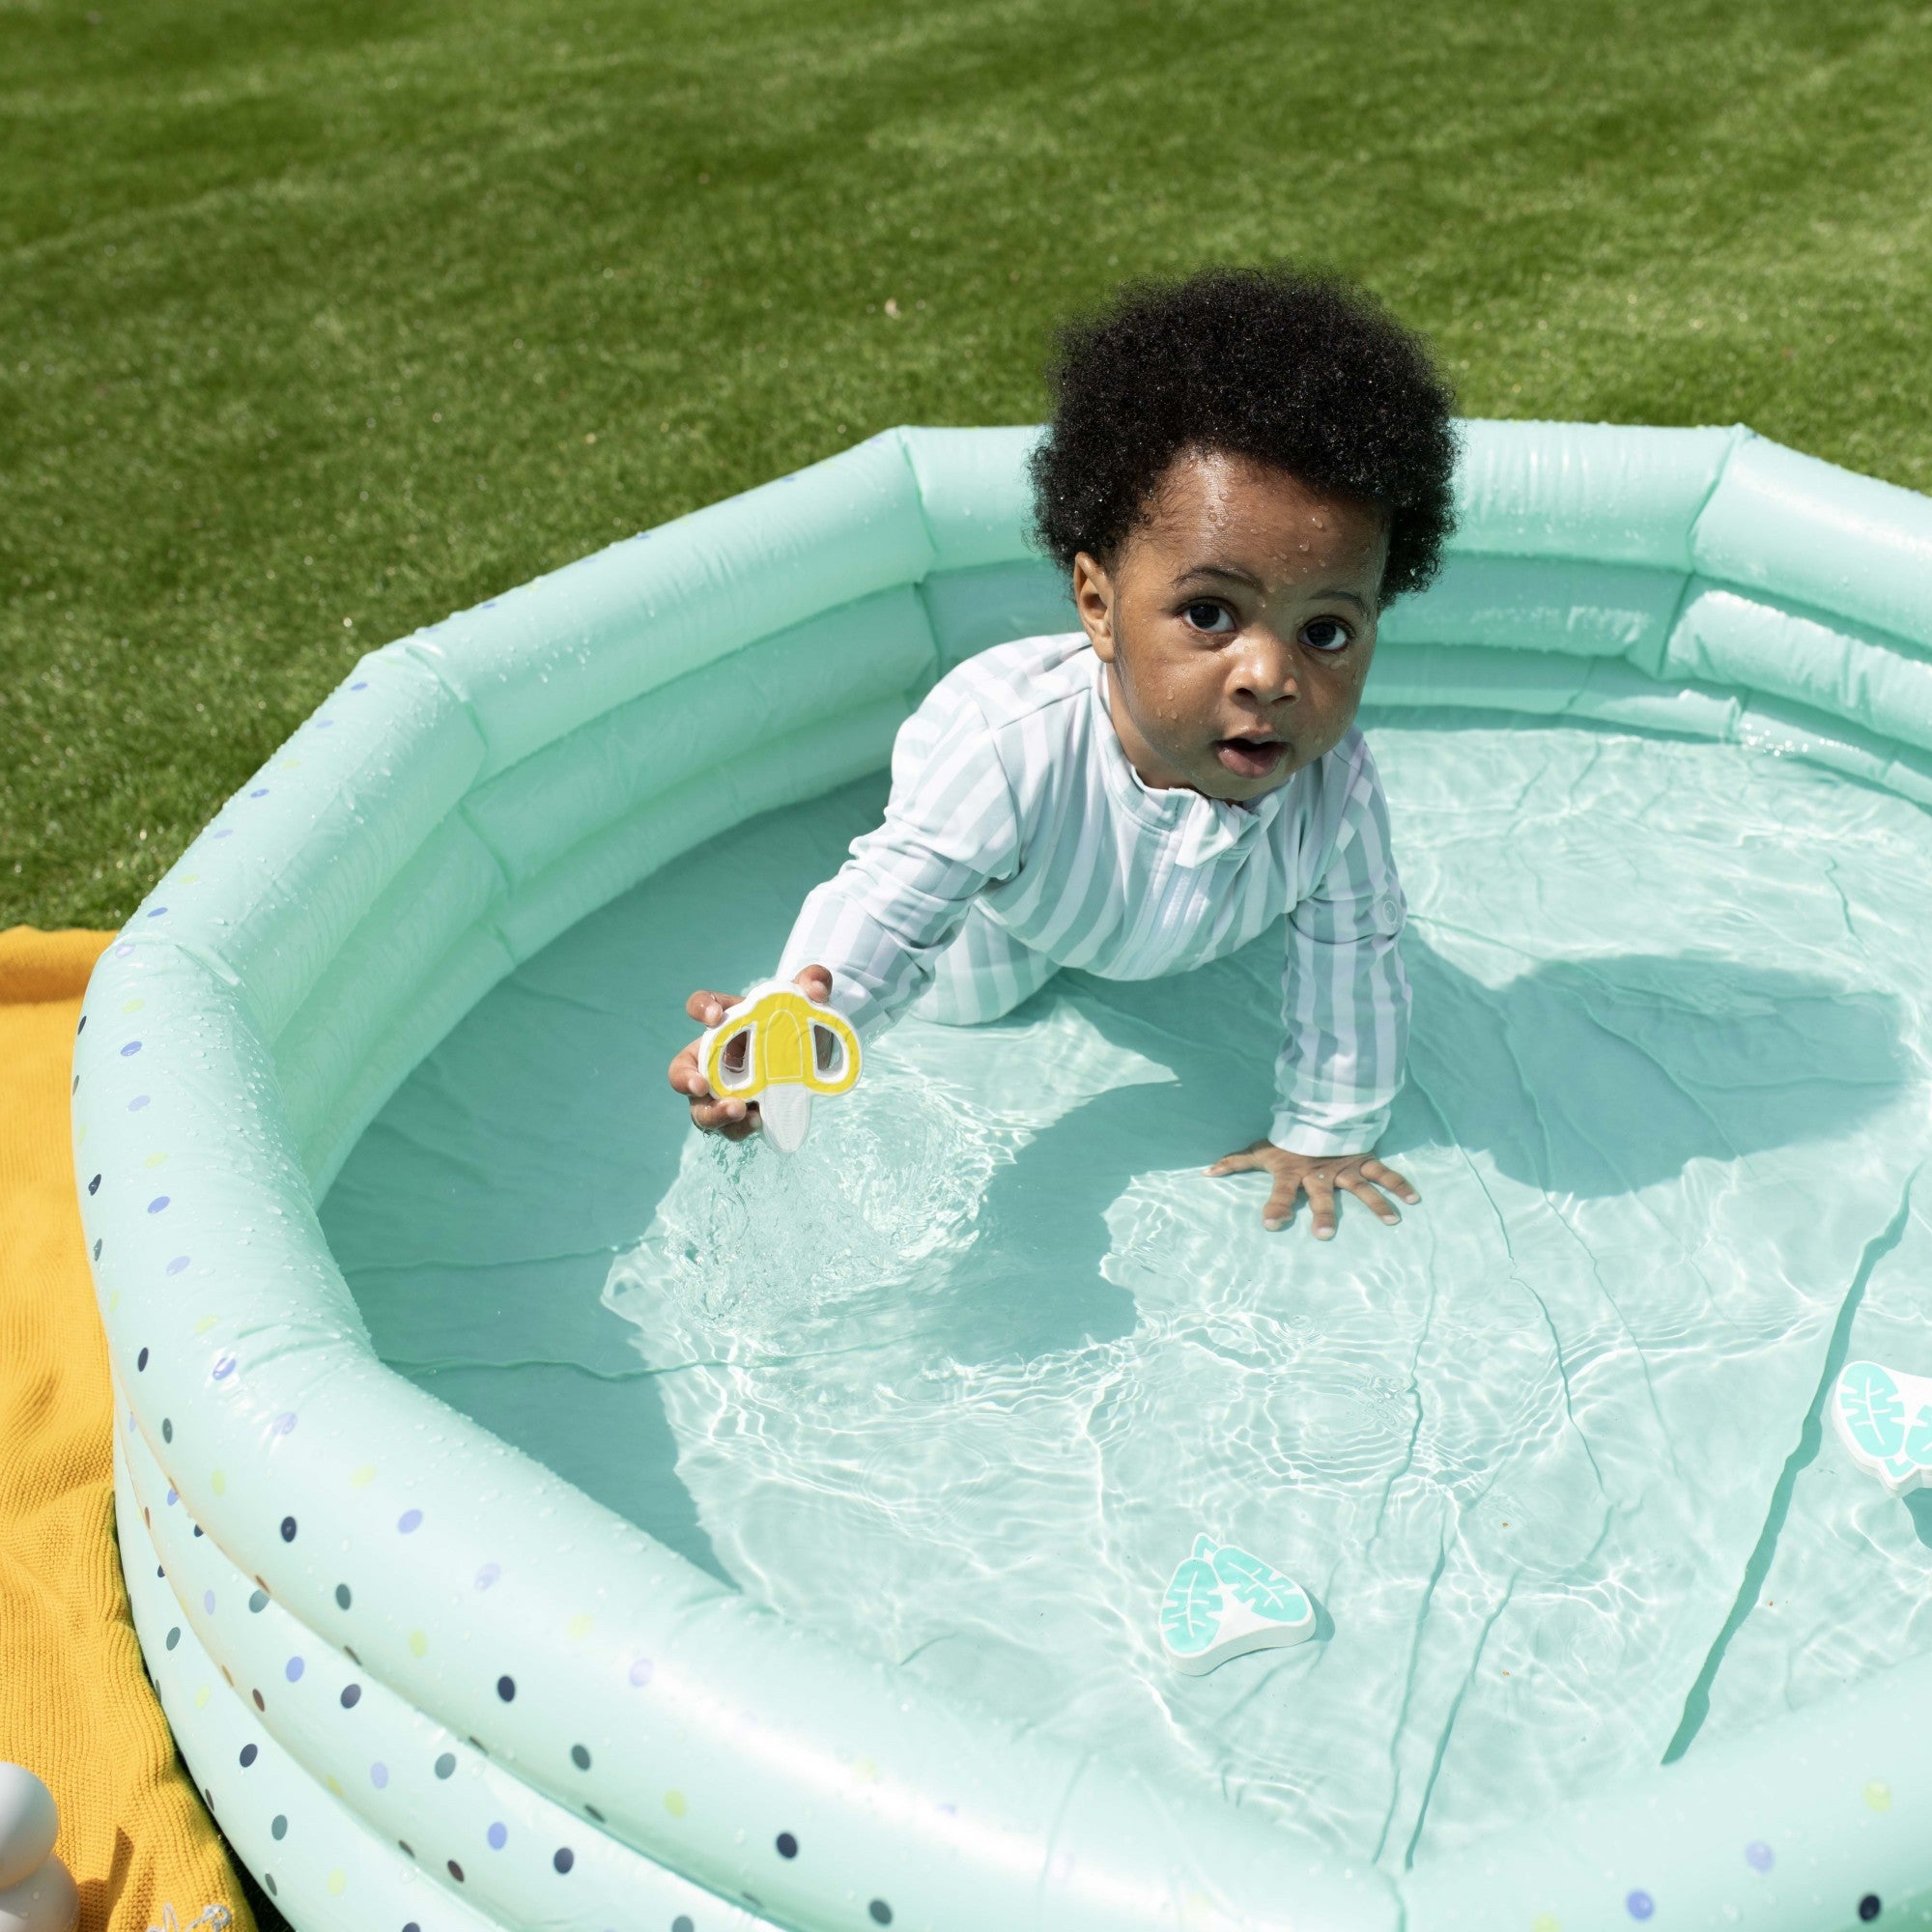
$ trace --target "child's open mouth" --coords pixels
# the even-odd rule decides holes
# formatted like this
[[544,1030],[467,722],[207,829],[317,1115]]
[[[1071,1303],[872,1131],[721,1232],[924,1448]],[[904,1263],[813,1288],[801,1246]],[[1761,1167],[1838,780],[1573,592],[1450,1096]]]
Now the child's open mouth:
[[1235,736],[1216,740],[1214,749],[1219,762],[1232,774],[1246,779],[1260,778],[1274,770],[1288,751],[1287,745],[1278,738]]

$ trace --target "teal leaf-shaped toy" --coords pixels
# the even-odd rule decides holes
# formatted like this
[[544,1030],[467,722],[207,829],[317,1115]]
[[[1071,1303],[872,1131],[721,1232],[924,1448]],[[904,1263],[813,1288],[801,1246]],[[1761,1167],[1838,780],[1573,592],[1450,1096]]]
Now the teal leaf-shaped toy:
[[1180,1562],[1168,1585],[1161,1611],[1162,1644],[1170,1662],[1184,1672],[1203,1676],[1230,1659],[1257,1649],[1287,1646],[1306,1640],[1316,1630],[1315,1610],[1305,1592],[1283,1574],[1238,1547],[1218,1545],[1205,1534],[1196,1538],[1193,1554]]
[[1257,1615],[1276,1623],[1297,1625],[1313,1618],[1312,1605],[1300,1587],[1260,1559],[1236,1546],[1223,1546],[1212,1558],[1214,1576],[1237,1600]]
[[1162,1638],[1171,1656],[1178,1658],[1196,1658],[1211,1646],[1218,1633],[1225,1603],[1210,1563],[1191,1557],[1179,1565],[1170,1582],[1163,1601],[1161,1616]]
[[1893,1371],[1870,1360],[1848,1362],[1835,1380],[1829,1406],[1835,1431],[1855,1462],[1879,1477],[1893,1493],[1901,1494],[1932,1480],[1932,1379]]

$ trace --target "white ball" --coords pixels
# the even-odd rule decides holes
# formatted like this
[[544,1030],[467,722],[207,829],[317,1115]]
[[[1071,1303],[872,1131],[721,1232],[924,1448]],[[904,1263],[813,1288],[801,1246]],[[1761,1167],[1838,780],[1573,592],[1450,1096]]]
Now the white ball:
[[[58,1823],[55,1804],[46,1786],[31,1773],[18,1765],[0,1763],[0,1894],[34,1873],[51,1854],[57,1834]],[[12,1932],[7,1920],[0,1918],[0,1932]]]
[[75,1883],[59,1858],[48,1857],[35,1873],[9,1889],[0,1889],[0,1932],[71,1932],[78,1918],[79,1901]]

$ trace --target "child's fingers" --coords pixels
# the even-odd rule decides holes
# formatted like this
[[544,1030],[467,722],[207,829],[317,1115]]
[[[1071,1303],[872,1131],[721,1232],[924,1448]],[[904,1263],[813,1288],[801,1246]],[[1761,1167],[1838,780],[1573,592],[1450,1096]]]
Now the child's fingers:
[[1247,1149],[1241,1150],[1224,1156],[1203,1171],[1208,1176],[1218,1177],[1266,1166],[1265,1153],[1272,1151],[1267,1142],[1258,1142]]
[[708,1098],[710,1090],[697,1066],[696,1043],[693,1042],[679,1051],[670,1062],[668,1071],[668,1078],[674,1091],[683,1095],[696,1099]]
[[720,1024],[727,1009],[737,1003],[737,996],[710,990],[700,990],[693,992],[686,1003],[687,1016],[708,1028]]
[[1400,1214],[1379,1190],[1366,1177],[1364,1171],[1358,1171],[1339,1177],[1340,1184],[1367,1206],[1387,1225],[1397,1225],[1401,1219]]
[[703,1131],[722,1133],[731,1138],[741,1138],[755,1125],[752,1110],[745,1101],[733,1098],[714,1099],[708,1098],[692,1100],[691,1113],[693,1122]]
[[1360,1172],[1366,1179],[1394,1193],[1410,1206],[1418,1204],[1421,1196],[1406,1177],[1377,1160],[1369,1159],[1361,1164]]
[[1304,1182],[1308,1195],[1313,1221],[1313,1232],[1316,1238],[1323,1240],[1332,1238],[1336,1225],[1335,1188],[1329,1177],[1317,1172],[1306,1175]]
[[822,1004],[829,998],[832,984],[832,974],[824,965],[812,964],[805,967],[796,975],[794,983],[812,1001]]
[[1304,1177],[1276,1172],[1268,1200],[1263,1210],[1264,1226],[1271,1232],[1292,1225],[1295,1215],[1297,1200],[1306,1182]]

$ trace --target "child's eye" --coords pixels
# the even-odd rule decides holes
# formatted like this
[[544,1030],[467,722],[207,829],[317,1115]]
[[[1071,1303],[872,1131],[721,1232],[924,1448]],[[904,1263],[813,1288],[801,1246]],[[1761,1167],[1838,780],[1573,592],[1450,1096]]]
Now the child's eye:
[[1184,607],[1181,614],[1190,627],[1209,634],[1226,635],[1235,628],[1233,616],[1226,607],[1216,602],[1204,600],[1191,603]]
[[1335,653],[1345,648],[1351,640],[1351,634],[1346,625],[1336,618],[1324,616],[1316,618],[1303,628],[1300,640],[1310,648],[1320,653]]

